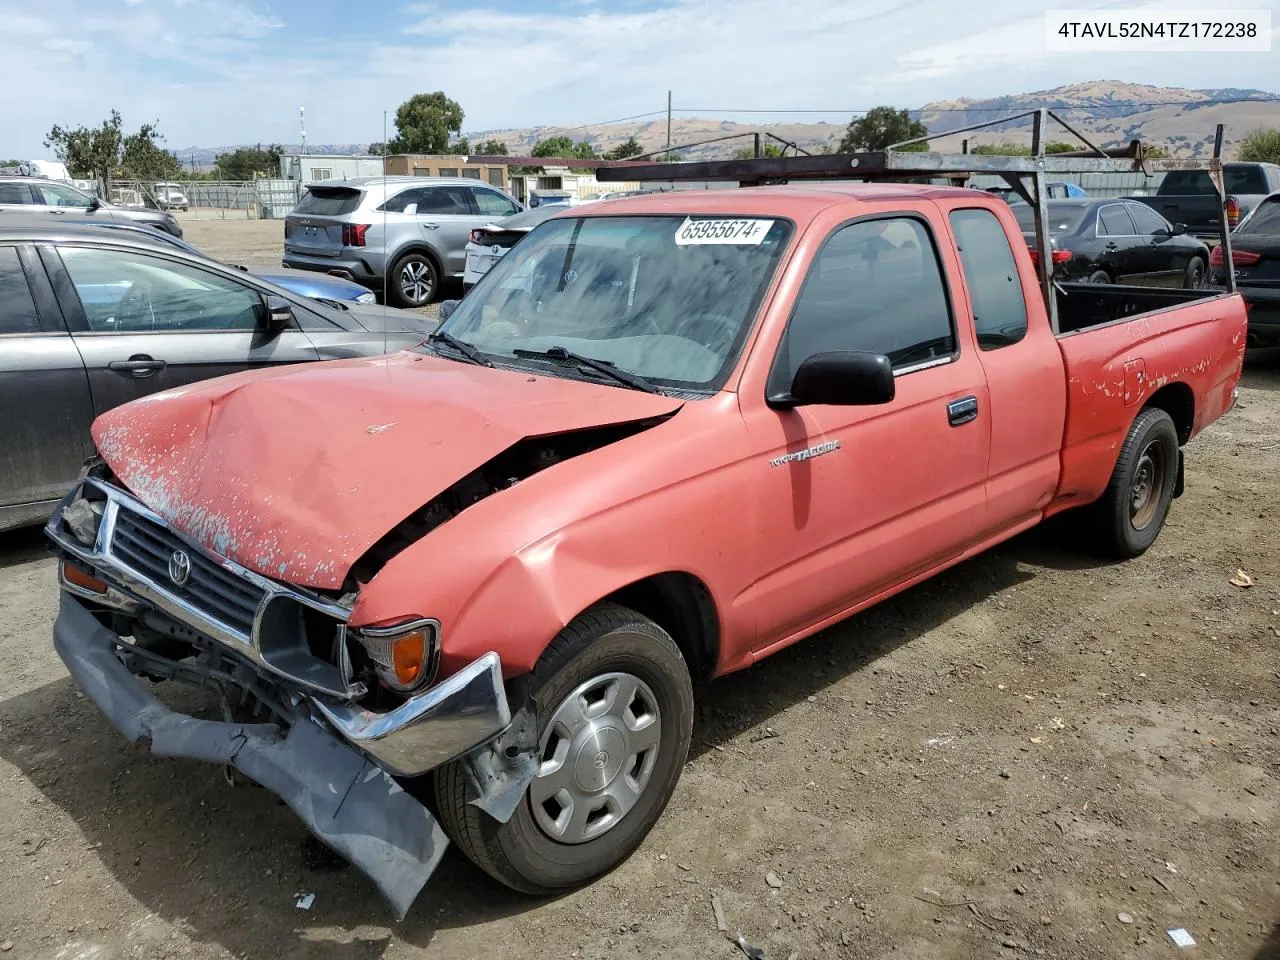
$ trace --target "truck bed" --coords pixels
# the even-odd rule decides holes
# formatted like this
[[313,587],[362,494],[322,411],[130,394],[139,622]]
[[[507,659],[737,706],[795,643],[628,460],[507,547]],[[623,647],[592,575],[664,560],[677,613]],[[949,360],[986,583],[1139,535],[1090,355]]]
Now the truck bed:
[[1226,412],[1234,402],[1232,392],[1242,366],[1246,325],[1244,304],[1240,295],[1208,290],[1176,290],[1077,283],[1060,285],[1058,297],[1060,332],[1057,340],[1066,372],[1067,411],[1059,489],[1050,513],[1093,501],[1102,494],[1133,418],[1159,392],[1159,405],[1171,412],[1183,443]]
[[1146,314],[1153,313],[1221,295],[1223,291],[1208,289],[1197,290],[1073,282],[1056,284],[1060,335],[1066,335]]

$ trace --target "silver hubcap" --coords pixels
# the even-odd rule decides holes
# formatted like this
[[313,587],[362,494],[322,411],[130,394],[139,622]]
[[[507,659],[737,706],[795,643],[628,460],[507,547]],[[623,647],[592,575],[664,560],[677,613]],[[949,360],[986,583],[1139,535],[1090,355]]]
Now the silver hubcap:
[[597,838],[616,826],[641,798],[654,770],[661,738],[661,717],[657,699],[647,684],[629,673],[608,673],[579,684],[556,708],[541,740],[541,763],[528,794],[536,823],[551,838],[562,843],[581,843]]
[[411,261],[402,268],[400,275],[400,289],[405,298],[416,303],[428,300],[432,292],[433,286],[428,265],[420,261]]

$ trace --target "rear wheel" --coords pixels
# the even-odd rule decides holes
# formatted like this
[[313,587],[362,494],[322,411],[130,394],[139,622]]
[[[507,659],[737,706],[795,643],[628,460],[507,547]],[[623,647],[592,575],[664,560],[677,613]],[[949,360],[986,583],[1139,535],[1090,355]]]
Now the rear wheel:
[[686,759],[692,731],[693,704],[691,678],[682,655],[670,636],[653,622],[628,609],[610,604],[593,608],[566,627],[549,646],[534,671],[541,763],[525,798],[509,821],[501,824],[466,802],[467,773],[458,761],[437,771],[436,792],[441,821],[450,838],[481,868],[512,889],[540,896],[578,886],[614,868],[640,844],[667,805]]
[[1193,290],[1202,288],[1205,282],[1206,268],[1204,261],[1198,257],[1193,257],[1186,268],[1183,284],[1184,288]]
[[439,274],[434,262],[427,255],[420,253],[409,253],[399,259],[392,268],[388,281],[389,295],[395,306],[406,308],[416,308],[425,306],[431,302],[437,294],[439,286]]
[[1122,559],[1134,558],[1145,552],[1154,542],[1163,526],[1172,500],[1177,476],[1179,450],[1177,433],[1171,417],[1163,410],[1152,408],[1142,412],[1130,428],[1106,491],[1095,506],[1098,546],[1105,554]]
[[1106,284],[1111,283],[1111,279],[1108,273],[1104,270],[1099,269],[1092,272],[1087,278],[1087,282],[1091,283]]

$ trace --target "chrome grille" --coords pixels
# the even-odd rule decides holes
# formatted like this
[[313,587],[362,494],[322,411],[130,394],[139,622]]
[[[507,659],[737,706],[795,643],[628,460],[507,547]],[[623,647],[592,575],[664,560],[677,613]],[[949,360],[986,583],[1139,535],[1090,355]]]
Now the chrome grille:
[[[266,593],[263,589],[231,572],[180,539],[170,530],[121,506],[116,515],[110,550],[115,557],[167,593],[179,598],[202,613],[248,638],[252,635],[255,614]],[[190,558],[190,574],[181,587],[170,578],[169,563],[175,552],[180,550]]]

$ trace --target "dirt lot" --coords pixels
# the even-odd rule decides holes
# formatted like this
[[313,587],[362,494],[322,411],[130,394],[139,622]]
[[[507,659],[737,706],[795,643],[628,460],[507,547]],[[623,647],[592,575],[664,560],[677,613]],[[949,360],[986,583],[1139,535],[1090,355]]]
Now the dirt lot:
[[[1199,945],[1187,955],[1255,960],[1280,957],[1280,532],[1280,362],[1267,356],[1248,370],[1240,406],[1190,447],[1186,493],[1150,554],[1126,565],[1101,566],[1069,546],[1070,523],[1028,535],[712,688],[700,708],[692,755],[673,802],[650,838],[626,864],[588,889],[548,902],[507,894],[452,851],[404,923],[395,925],[367,882],[315,854],[296,818],[261,789],[230,786],[213,766],[159,759],[125,742],[72,686],[49,644],[56,597],[53,566],[33,532],[0,538],[0,949],[6,956],[74,960],[177,957],[327,958],[742,957],[716,929],[710,898],[718,895],[730,928],[774,958],[1147,958],[1179,953],[1165,930],[1185,927]],[[317,895],[309,912],[294,907],[301,891]],[[1229,583],[1240,567],[1253,579],[1251,589]],[[191,223],[189,237],[221,254]],[[245,222],[246,243],[265,225]]]

